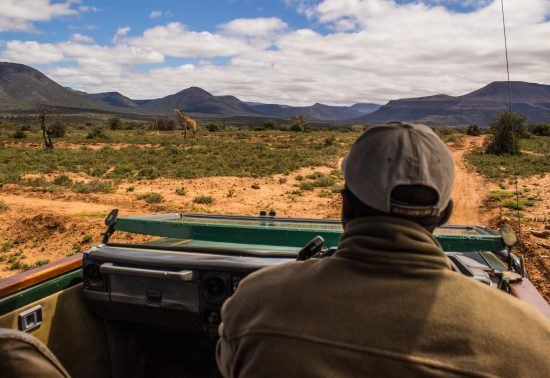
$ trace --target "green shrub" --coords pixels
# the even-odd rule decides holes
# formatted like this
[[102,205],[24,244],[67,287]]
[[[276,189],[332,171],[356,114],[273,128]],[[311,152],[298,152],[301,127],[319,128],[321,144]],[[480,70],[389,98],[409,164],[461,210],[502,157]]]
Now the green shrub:
[[86,244],[91,242],[93,239],[92,235],[88,234],[85,234],[81,242],[82,244]]
[[72,185],[72,181],[68,176],[63,174],[63,175],[58,176],[55,178],[52,181],[54,185],[63,186],[67,187]]
[[517,114],[506,113],[502,113],[497,120],[494,121],[491,125],[490,130],[493,134],[492,139],[486,150],[487,153],[497,155],[507,154],[510,155],[519,154],[519,148],[518,137],[515,131],[521,124],[525,122],[525,118]]
[[489,194],[486,199],[487,202],[494,203],[499,203],[503,201],[504,200],[512,198],[514,196],[514,192],[505,190],[494,189],[496,190],[491,190]]
[[271,120],[267,120],[263,122],[260,127],[258,127],[254,130],[260,131],[269,130],[273,130],[277,129],[277,124],[275,121]]
[[163,202],[164,200],[163,196],[161,194],[154,192],[150,192],[136,196],[138,200],[142,200],[149,204],[155,204]]
[[72,185],[72,191],[76,193],[88,194],[91,193],[109,193],[114,190],[114,186],[112,182],[108,181],[93,180],[87,183],[83,182],[77,182]]
[[210,132],[214,132],[221,131],[224,127],[222,123],[218,122],[212,122],[207,124],[206,124],[205,128]]
[[6,201],[0,200],[0,212],[4,212],[8,210],[9,210],[9,206],[4,202]]
[[482,134],[482,130],[481,129],[478,125],[474,124],[470,125],[469,125],[466,130],[466,134],[472,136],[478,136]]
[[525,208],[526,204],[526,202],[522,199],[518,200],[520,201],[513,200],[509,200],[502,203],[502,206],[510,209],[517,210],[522,210]]
[[529,131],[533,134],[539,136],[550,136],[550,123],[542,123],[544,124],[532,125],[529,127]]
[[310,191],[314,190],[315,187],[314,186],[311,182],[303,182],[297,185],[299,189],[304,190]]
[[142,168],[137,172],[137,176],[140,178],[149,179],[155,179],[159,177],[160,177],[160,172],[153,166],[147,166]]
[[65,124],[58,121],[56,121],[47,127],[51,130],[50,133],[51,137],[56,138],[61,138],[65,136],[67,128]]
[[109,128],[112,130],[118,130],[123,129],[123,123],[121,119],[116,117],[114,118],[110,118],[108,121]]
[[86,139],[107,139],[108,137],[106,133],[105,132],[104,127],[100,125],[96,125],[90,129],[87,135],[86,134]]
[[13,137],[15,139],[25,139],[27,136],[26,132],[21,128],[19,128],[14,132]]
[[152,128],[153,130],[164,131],[172,131],[176,129],[176,123],[174,119],[166,117],[156,119],[153,123]]
[[214,202],[212,197],[210,196],[198,196],[193,199],[194,204],[195,203],[200,204],[206,204],[208,205],[213,203]]
[[312,183],[313,186],[318,187],[329,187],[334,185],[336,181],[335,177],[327,175],[323,175],[315,179]]
[[50,263],[50,260],[48,259],[38,259],[33,265],[33,267],[39,267]]

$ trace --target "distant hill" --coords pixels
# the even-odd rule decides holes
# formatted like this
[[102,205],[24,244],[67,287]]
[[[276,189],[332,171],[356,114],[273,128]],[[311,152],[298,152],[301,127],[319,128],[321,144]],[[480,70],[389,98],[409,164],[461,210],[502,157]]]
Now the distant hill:
[[139,112],[172,114],[173,110],[177,106],[184,112],[192,114],[201,114],[216,115],[235,116],[239,115],[258,116],[258,112],[245,103],[233,96],[215,96],[200,88],[196,87],[191,87],[174,94],[159,99],[151,100],[139,108]]
[[[394,100],[374,112],[352,120],[356,122],[378,124],[394,120],[399,121],[421,123],[432,125],[449,125],[453,126],[475,124],[486,126],[497,117],[499,113],[507,111],[508,107],[508,88],[506,82],[494,82],[482,88],[462,96],[435,95],[434,96]],[[530,122],[536,123],[543,122],[550,122],[550,85],[522,82],[517,81],[511,83],[513,111],[526,115]]]
[[123,95],[118,92],[108,92],[92,94],[81,92],[86,98],[90,100],[99,104],[124,108],[135,108],[140,106],[141,104]]
[[381,105],[366,103],[357,104],[350,106],[333,106],[317,103],[311,106],[300,107],[296,107],[285,105],[254,103],[249,103],[253,108],[263,115],[288,119],[295,115],[303,115],[312,120],[327,121],[343,121],[358,117],[378,109]]
[[[370,103],[360,103],[349,106],[333,106],[317,103],[310,106],[297,107],[286,105],[244,102],[232,95],[216,96],[198,87],[192,87],[159,99],[143,100],[130,99],[118,92],[110,92],[90,94],[61,86],[37,70],[22,64],[0,62],[0,110],[21,111],[45,104],[66,108],[71,111],[85,110],[95,112],[129,114],[141,117],[159,114],[172,115],[176,105],[184,112],[194,116],[271,118],[288,119],[295,115],[303,115],[313,122],[340,122],[378,124],[394,120],[407,122],[424,123],[430,125],[465,125],[474,123],[483,126],[488,125],[499,113],[507,110],[507,101],[508,91],[506,82],[494,82],[480,89],[465,95],[456,97],[444,95],[393,100],[382,106]],[[550,122],[550,85],[521,82],[512,82],[513,110],[528,116],[531,122]]]
[[159,99],[145,100],[135,100],[127,97],[118,92],[88,93],[61,86],[37,70],[25,65],[3,62],[0,66],[0,109],[22,110],[45,104],[68,108],[84,109],[93,111],[144,114],[161,114],[172,115],[174,109],[177,105],[182,111],[196,116],[251,117],[256,117],[288,119],[295,115],[304,115],[313,121],[343,121],[351,118],[355,118],[377,109],[381,105],[371,104],[356,104],[350,107],[342,106],[331,106],[317,103],[311,106],[301,107],[294,107],[285,105],[254,103],[247,103],[231,95],[215,96],[201,88],[195,87],[188,88],[174,94]]
[[28,66],[20,64],[0,62],[0,109],[18,109],[35,107],[38,105],[55,105],[70,108],[95,109],[100,110],[101,106],[88,100],[77,92],[62,86],[50,79],[39,71]]

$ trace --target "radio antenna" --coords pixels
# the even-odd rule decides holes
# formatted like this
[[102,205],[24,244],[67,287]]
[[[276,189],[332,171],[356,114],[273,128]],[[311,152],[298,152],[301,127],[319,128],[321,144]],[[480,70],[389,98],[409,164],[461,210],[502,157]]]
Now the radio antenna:
[[503,29],[504,44],[506,63],[507,78],[508,98],[508,106],[509,118],[512,123],[512,160],[514,173],[515,189],[516,204],[518,231],[518,237],[522,236],[521,235],[521,229],[520,206],[518,186],[518,177],[516,155],[518,151],[515,150],[516,146],[516,142],[515,140],[516,136],[515,123],[512,117],[512,103],[511,90],[510,73],[508,53],[507,38],[504,5],[504,0],[500,0],[501,4],[502,23]]

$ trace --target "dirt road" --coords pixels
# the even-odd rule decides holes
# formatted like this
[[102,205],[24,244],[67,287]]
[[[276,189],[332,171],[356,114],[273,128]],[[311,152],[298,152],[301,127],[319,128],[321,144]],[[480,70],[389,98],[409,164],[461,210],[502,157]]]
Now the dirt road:
[[456,173],[452,197],[454,205],[453,212],[449,224],[464,224],[487,225],[492,216],[486,209],[484,205],[484,200],[489,190],[497,185],[490,183],[481,176],[465,164],[464,156],[471,150],[481,147],[484,141],[484,137],[472,138],[464,137],[459,141],[449,145],[455,164]]

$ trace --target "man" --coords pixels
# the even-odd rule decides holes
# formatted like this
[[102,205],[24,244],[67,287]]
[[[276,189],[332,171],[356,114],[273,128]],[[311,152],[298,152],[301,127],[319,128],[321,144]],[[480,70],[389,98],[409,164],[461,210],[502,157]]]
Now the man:
[[510,295],[452,271],[441,247],[431,234],[434,228],[448,220],[452,209],[451,193],[454,175],[453,161],[444,143],[428,127],[392,124],[370,129],[357,140],[343,162],[345,184],[342,217],[344,231],[337,251],[332,257],[290,263],[256,272],[242,281],[237,292],[223,306],[217,357],[220,370],[224,376],[262,377],[317,376],[483,376],[550,377],[550,323],[545,317]]

